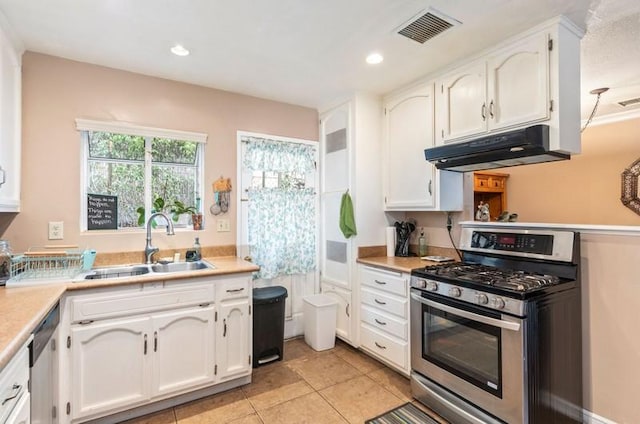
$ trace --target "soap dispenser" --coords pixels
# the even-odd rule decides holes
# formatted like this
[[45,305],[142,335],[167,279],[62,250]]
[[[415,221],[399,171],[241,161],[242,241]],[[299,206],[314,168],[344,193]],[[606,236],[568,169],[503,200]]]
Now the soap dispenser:
[[195,252],[195,255],[194,260],[200,260],[202,259],[201,254],[201,246],[199,241],[199,237],[196,237],[195,240],[193,248]]
[[419,257],[423,257],[427,255],[427,248],[426,239],[424,235],[424,229],[421,229],[420,234],[420,238],[419,236],[418,243]]

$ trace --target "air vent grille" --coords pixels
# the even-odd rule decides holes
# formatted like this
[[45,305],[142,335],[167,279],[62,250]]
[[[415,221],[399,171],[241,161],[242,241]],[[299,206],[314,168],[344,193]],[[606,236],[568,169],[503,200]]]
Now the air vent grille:
[[625,107],[632,105],[640,104],[640,96],[639,98],[635,98],[622,101],[618,102],[619,105]]
[[450,28],[454,26],[454,23],[444,19],[431,12],[427,12],[411,22],[399,30],[398,34],[402,35],[410,39],[422,44],[428,40],[440,34]]

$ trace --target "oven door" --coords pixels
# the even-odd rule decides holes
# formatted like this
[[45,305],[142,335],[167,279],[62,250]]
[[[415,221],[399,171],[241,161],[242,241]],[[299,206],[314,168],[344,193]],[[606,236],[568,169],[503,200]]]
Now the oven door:
[[411,366],[413,370],[485,411],[511,424],[526,422],[524,336],[525,330],[522,319],[503,314],[453,299],[445,298],[415,289],[411,289]]

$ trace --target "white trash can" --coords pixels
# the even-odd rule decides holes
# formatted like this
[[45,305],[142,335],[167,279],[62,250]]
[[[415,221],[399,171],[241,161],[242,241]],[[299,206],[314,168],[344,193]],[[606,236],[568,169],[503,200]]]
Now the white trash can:
[[336,321],[336,315],[337,301],[326,295],[320,294],[308,296],[303,298],[304,304],[303,308],[304,318],[304,332],[305,342],[315,350],[320,351],[330,349],[335,346]]

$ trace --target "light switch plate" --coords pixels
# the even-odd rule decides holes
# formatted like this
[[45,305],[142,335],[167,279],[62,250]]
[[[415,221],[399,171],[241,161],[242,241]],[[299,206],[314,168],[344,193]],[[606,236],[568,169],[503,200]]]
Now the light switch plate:
[[230,227],[229,220],[227,219],[217,219],[216,224],[217,232],[228,232],[230,231]]
[[62,240],[64,236],[64,225],[63,221],[50,221],[48,224],[48,240]]

